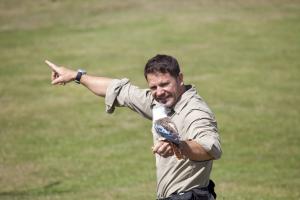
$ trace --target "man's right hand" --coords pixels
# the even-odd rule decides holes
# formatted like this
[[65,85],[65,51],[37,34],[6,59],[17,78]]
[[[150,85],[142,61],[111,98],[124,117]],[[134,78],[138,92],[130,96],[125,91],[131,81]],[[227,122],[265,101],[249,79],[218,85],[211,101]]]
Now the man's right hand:
[[155,144],[152,148],[153,153],[159,154],[161,156],[165,158],[169,157],[170,156],[174,155],[174,152],[170,143],[171,142],[163,141],[165,140],[161,140]]
[[68,69],[64,67],[60,67],[51,62],[47,60],[45,60],[45,63],[49,66],[52,71],[51,80],[53,85],[65,85],[65,84],[74,80],[75,80],[77,73],[76,71]]

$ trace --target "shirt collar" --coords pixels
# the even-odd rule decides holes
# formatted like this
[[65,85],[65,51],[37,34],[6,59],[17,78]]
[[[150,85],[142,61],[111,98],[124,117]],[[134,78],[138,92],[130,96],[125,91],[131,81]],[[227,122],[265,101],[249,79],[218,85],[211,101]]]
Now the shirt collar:
[[173,109],[177,114],[181,112],[183,108],[184,108],[191,98],[193,96],[196,94],[196,90],[194,86],[190,85],[186,85],[186,90],[181,96],[177,103],[175,105]]

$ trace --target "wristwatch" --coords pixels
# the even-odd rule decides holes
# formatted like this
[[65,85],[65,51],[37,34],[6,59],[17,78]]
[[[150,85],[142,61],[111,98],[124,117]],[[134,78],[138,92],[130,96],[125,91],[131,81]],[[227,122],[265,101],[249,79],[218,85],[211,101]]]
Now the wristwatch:
[[82,69],[78,69],[78,72],[76,76],[75,81],[77,84],[80,84],[80,80],[82,76],[83,75],[88,73],[86,71]]

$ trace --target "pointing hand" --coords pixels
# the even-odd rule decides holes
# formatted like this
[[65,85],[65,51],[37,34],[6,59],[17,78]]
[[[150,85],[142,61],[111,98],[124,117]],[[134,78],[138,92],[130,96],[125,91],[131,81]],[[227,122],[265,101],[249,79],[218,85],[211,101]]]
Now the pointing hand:
[[45,60],[45,63],[49,66],[52,71],[51,82],[54,85],[65,85],[65,84],[74,80],[75,80],[77,73],[76,71],[68,69],[64,67],[60,67],[51,62],[47,60]]

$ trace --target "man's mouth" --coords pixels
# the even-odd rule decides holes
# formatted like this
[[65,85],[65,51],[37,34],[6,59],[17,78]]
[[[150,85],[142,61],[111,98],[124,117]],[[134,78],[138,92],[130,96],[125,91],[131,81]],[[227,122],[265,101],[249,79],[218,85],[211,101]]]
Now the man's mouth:
[[167,97],[163,97],[165,98],[158,98],[157,100],[158,102],[163,104],[167,103],[167,102],[169,98]]
[[157,101],[160,103],[164,104],[168,101],[166,99],[161,99]]

